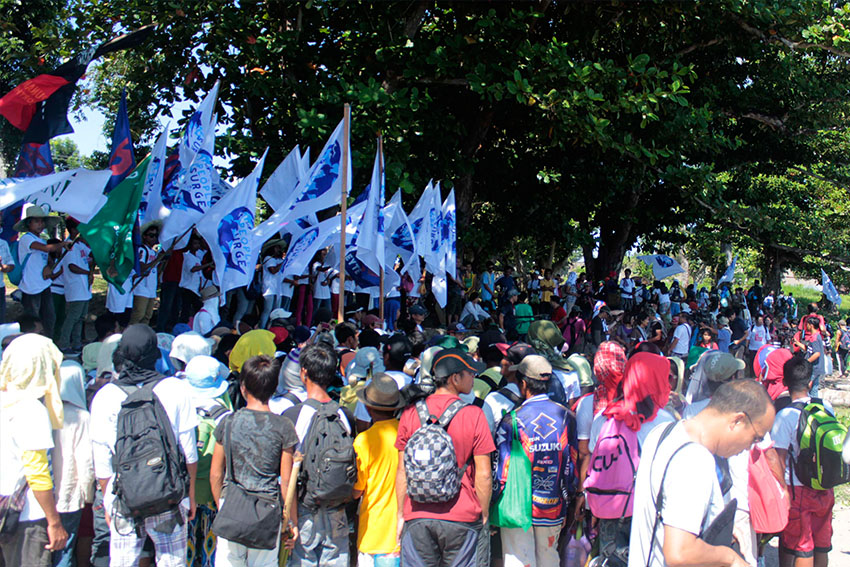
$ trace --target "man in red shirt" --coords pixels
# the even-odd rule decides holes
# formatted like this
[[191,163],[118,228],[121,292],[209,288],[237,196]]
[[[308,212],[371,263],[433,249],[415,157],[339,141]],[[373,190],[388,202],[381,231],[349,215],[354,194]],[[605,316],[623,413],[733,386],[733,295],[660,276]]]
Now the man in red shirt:
[[[467,405],[458,411],[446,428],[455,448],[458,468],[463,471],[458,495],[445,503],[421,503],[408,497],[404,455],[408,442],[421,423],[415,406],[410,406],[402,413],[395,447],[400,451],[396,487],[399,510],[398,526],[401,549],[401,563],[405,565],[452,565],[458,567],[474,567],[479,559],[484,558],[489,562],[489,539],[488,516],[492,488],[491,453],[496,450],[483,410],[473,405]],[[426,399],[427,408],[432,415],[438,417],[461,395],[471,392],[476,374],[483,370],[483,364],[476,361],[463,349],[447,349],[437,353],[431,367],[436,391]]]

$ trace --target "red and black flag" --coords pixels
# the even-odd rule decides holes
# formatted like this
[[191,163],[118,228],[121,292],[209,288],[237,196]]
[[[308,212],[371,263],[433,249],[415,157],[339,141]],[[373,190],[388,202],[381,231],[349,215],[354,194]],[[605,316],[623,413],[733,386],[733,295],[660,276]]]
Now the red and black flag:
[[109,53],[137,46],[153,31],[155,25],[151,24],[92,48],[86,50],[49,73],[42,74],[19,85],[0,99],[0,113],[8,119],[18,129],[26,131],[24,142],[45,143],[52,137],[74,132],[67,118],[67,111],[78,80],[84,75],[88,65],[92,60]]

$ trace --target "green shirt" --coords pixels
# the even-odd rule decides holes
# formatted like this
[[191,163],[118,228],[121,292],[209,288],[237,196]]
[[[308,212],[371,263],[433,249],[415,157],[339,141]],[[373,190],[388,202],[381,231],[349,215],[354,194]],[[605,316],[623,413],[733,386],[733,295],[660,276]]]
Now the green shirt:
[[516,329],[521,336],[527,333],[531,323],[534,321],[532,307],[525,303],[518,303],[515,305]]

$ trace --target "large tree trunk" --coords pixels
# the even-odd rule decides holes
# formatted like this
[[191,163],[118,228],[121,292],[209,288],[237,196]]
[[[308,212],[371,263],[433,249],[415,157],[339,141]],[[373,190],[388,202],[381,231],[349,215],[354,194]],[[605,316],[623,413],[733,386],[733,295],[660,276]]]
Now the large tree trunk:
[[771,291],[778,293],[781,287],[782,277],[783,271],[784,255],[774,247],[768,245],[764,247],[763,256],[764,293]]
[[633,232],[634,224],[628,221],[611,215],[600,225],[597,251],[595,259],[592,255],[594,247],[590,245],[584,245],[583,249],[588,276],[592,277],[594,281],[604,280],[612,272],[619,274],[625,254],[635,242]]

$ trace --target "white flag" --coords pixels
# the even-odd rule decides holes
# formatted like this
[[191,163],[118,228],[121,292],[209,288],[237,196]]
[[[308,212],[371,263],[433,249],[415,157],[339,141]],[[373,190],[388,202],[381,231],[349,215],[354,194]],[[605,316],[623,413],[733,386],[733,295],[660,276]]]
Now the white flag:
[[445,249],[445,265],[447,272],[457,279],[456,221],[456,209],[454,188],[452,189],[442,205],[442,244]]
[[283,278],[294,275],[303,275],[307,270],[310,262],[318,250],[328,245],[330,239],[340,236],[340,217],[338,215],[320,223],[316,226],[310,228],[293,238],[288,249],[280,272]]
[[[110,169],[93,171],[80,168],[73,170],[32,178],[4,179],[0,183],[0,208],[4,208],[23,198],[30,203],[39,205],[48,212],[64,212],[82,222],[88,222],[105,205],[107,198],[103,194],[104,188],[112,174]],[[15,199],[9,204],[8,199]]]
[[827,299],[838,307],[841,307],[842,299],[836,288],[831,280],[824,270],[822,268],[822,286],[823,292]]
[[429,181],[415,206],[408,217],[410,222],[419,255],[424,258],[426,251],[430,249],[430,220],[425,221],[431,217],[429,212],[433,201],[432,196],[433,187],[431,181]]
[[657,254],[653,255],[644,255],[637,257],[652,268],[655,279],[659,280],[681,273],[685,271],[677,261],[663,254]]
[[288,210],[296,198],[296,187],[306,180],[308,171],[304,169],[304,163],[301,157],[299,146],[296,145],[270,176],[260,191],[260,194],[273,210],[277,211],[281,209]]
[[194,160],[196,154],[205,146],[205,142],[210,132],[214,132],[217,121],[214,111],[216,101],[219,90],[220,82],[216,81],[214,87],[205,97],[188,121],[184,135],[179,146],[179,154],[181,163],[184,169]]
[[402,272],[409,273],[413,281],[418,281],[420,274],[420,263],[416,248],[416,241],[408,218],[402,207],[401,191],[399,189],[384,208],[386,227],[385,250],[385,264],[387,271],[391,270],[397,257],[401,258],[404,264]]
[[251,259],[255,257],[252,250],[257,191],[267,151],[267,149],[250,175],[245,178],[231,191],[226,194],[204,214],[198,223],[198,231],[208,244],[215,263],[216,276],[223,294],[232,289],[250,284],[255,271],[255,263],[251,264]]
[[170,210],[162,205],[161,193],[166,156],[168,132],[169,126],[167,125],[153,146],[145,178],[142,201],[140,205],[139,216],[142,220],[141,224],[164,218]]
[[718,286],[724,283],[729,283],[731,284],[734,280],[734,276],[736,265],[736,257],[734,257],[731,263],[718,282]]
[[379,144],[376,154],[364,213],[358,228],[355,254],[358,259],[375,274],[379,274],[383,266],[385,252],[384,235],[384,224],[383,209],[385,198],[385,179],[381,153]]

